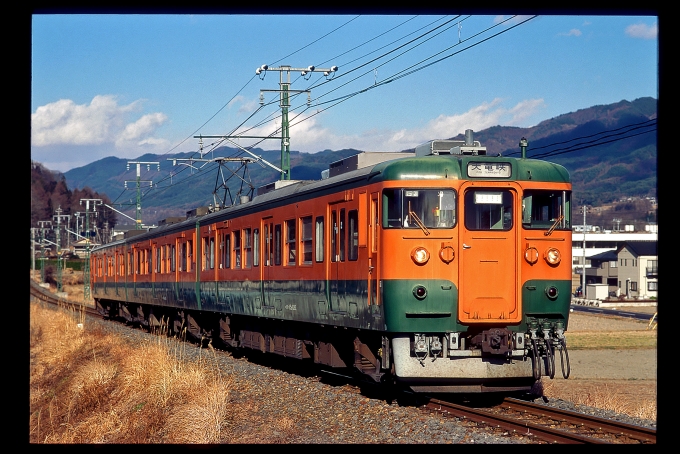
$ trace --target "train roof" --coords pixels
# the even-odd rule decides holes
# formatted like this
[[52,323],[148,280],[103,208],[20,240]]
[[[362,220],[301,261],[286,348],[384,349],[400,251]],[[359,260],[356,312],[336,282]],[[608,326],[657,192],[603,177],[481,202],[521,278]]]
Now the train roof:
[[[182,221],[164,225],[132,237],[115,241],[94,249],[141,241],[160,236],[169,233],[195,228],[197,224],[210,223],[260,211],[264,206],[270,204],[293,203],[307,199],[312,194],[319,196],[376,182],[412,180],[459,180],[463,179],[498,180],[498,177],[471,178],[467,176],[470,166],[486,167],[510,166],[502,179],[513,181],[537,181],[561,183],[568,183],[570,179],[568,171],[561,165],[537,159],[469,154],[440,153],[423,156],[412,153],[369,153],[347,157],[341,161],[342,165],[336,165],[336,175],[319,180],[283,180],[258,189],[258,194],[250,201],[205,214],[198,213]],[[345,166],[344,160],[351,164]]]

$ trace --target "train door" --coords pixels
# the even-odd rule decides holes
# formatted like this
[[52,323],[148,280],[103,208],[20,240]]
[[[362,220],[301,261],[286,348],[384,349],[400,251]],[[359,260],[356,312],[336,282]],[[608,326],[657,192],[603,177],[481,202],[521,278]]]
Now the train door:
[[263,232],[262,239],[263,244],[261,248],[262,252],[261,280],[262,282],[262,300],[264,305],[267,306],[273,305],[273,299],[271,299],[273,288],[274,244],[274,226],[271,220],[271,216],[262,220],[262,224],[261,231]]
[[344,263],[346,259],[346,209],[343,204],[331,205],[330,221],[330,283],[331,297],[330,306],[332,311],[347,312],[347,303],[345,298],[346,288]]
[[516,217],[519,191],[514,184],[499,185],[474,183],[467,183],[461,186],[461,203],[462,221],[460,231],[459,302],[458,319],[464,323],[520,322],[521,318],[519,291],[519,284],[517,231],[521,225],[520,220]]
[[368,255],[369,259],[368,266],[368,301],[369,305],[375,305],[380,304],[379,298],[380,294],[378,287],[379,279],[378,247],[379,243],[379,217],[378,204],[379,192],[371,193],[371,196],[368,217]]

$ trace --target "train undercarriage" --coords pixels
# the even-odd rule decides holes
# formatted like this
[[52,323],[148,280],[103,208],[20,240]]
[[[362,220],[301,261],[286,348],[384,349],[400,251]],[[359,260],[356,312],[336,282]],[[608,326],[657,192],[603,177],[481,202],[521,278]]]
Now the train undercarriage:
[[535,323],[529,325],[529,333],[514,333],[504,327],[479,331],[475,334],[455,333],[396,335],[327,325],[293,322],[266,318],[197,311],[135,303],[124,303],[112,300],[96,299],[96,306],[100,314],[108,318],[143,327],[152,332],[188,339],[201,345],[223,346],[229,349],[243,349],[311,362],[325,368],[353,370],[373,382],[399,384],[419,393],[526,393],[541,397],[540,379],[543,374],[551,378],[555,375],[558,354],[564,378],[568,378],[570,366],[563,332],[559,326]]

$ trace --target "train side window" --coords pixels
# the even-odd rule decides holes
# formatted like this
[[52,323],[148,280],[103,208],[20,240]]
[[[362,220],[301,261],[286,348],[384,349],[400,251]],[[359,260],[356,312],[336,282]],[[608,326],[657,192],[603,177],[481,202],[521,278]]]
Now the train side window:
[[337,211],[333,210],[331,214],[331,222],[332,226],[331,237],[331,261],[334,262],[338,261],[337,244],[338,225],[337,216]]
[[348,212],[349,234],[349,244],[348,259],[351,261],[356,261],[358,258],[358,210],[352,210]]
[[232,237],[231,233],[226,233],[225,236],[225,268],[230,269],[233,267],[231,250],[232,244]]
[[155,249],[156,254],[155,261],[155,265],[154,272],[156,273],[160,273],[161,271],[161,266],[162,260],[161,255],[162,247],[158,246]]
[[233,239],[234,261],[234,269],[240,269],[242,261],[241,258],[241,234],[240,230],[233,231]]
[[345,254],[346,236],[345,213],[345,209],[340,209],[339,224],[339,259],[341,262],[345,261]]
[[260,255],[260,240],[259,229],[254,229],[253,232],[253,266],[257,267],[258,265],[259,267]]
[[295,220],[285,220],[286,236],[285,246],[286,248],[286,265],[293,266],[296,264],[296,237]]
[[251,228],[243,229],[244,255],[243,268],[250,268],[252,263],[252,247]]
[[282,239],[281,228],[282,228],[281,224],[277,224],[274,228],[274,265],[281,265],[282,247]]
[[312,234],[312,216],[307,216],[300,219],[301,229],[301,234],[300,243],[302,258],[302,264],[312,264],[312,249],[313,245]]
[[152,263],[152,254],[150,249],[145,249],[145,254],[147,259],[146,264],[145,274],[151,274],[152,270],[153,270]]
[[211,236],[209,240],[209,252],[208,250],[209,258],[209,267],[210,269],[214,269],[215,265],[215,259],[214,255],[215,251],[215,238]]
[[315,224],[316,228],[315,249],[316,262],[323,262],[324,258],[324,216],[320,216],[316,218]]
[[176,269],[176,247],[174,243],[172,246],[171,244],[170,263],[170,271],[175,273]]

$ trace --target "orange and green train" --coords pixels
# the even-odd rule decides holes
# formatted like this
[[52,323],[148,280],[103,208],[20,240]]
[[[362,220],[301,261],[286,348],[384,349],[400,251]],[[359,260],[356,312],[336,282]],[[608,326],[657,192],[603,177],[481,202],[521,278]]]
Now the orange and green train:
[[474,393],[485,392],[541,394],[537,385],[542,374],[553,377],[560,361],[565,378],[570,371],[564,334],[568,326],[571,280],[571,185],[568,172],[561,165],[525,157],[526,141],[522,140],[522,157],[489,156],[468,130],[464,141],[436,140],[417,147],[413,153],[362,153],[332,164],[322,179],[314,181],[282,180],[260,189],[252,200],[201,215],[192,215],[96,248],[92,253],[92,294],[102,314],[151,327],[165,326],[170,333],[187,333],[196,339],[220,341],[232,348],[245,348],[310,361],[329,368],[350,368],[373,380],[402,384],[417,392]]

